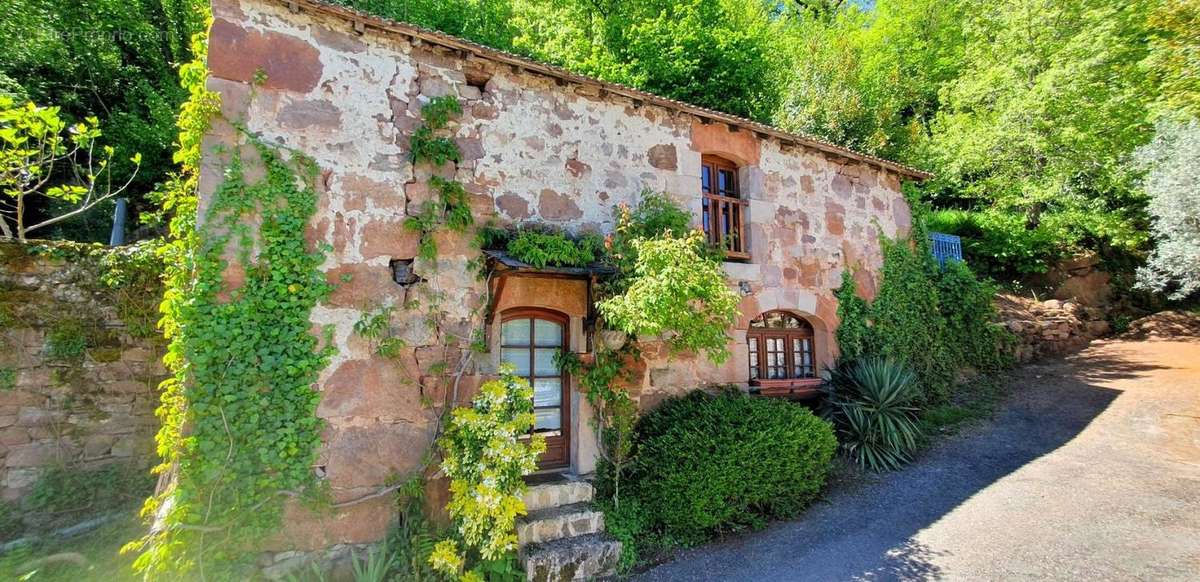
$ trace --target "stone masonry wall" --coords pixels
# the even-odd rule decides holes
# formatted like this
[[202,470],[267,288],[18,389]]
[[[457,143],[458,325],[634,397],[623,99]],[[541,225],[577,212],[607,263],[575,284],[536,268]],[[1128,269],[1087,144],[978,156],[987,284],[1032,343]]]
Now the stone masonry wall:
[[[26,246],[5,241],[0,244],[0,497],[9,502],[21,501],[45,469],[52,466],[87,469],[118,462],[131,463],[141,470],[155,462],[153,437],[159,425],[154,414],[158,401],[157,385],[164,377],[161,340],[132,337],[118,314],[114,297],[100,287],[94,262],[61,259],[42,254],[31,254]],[[83,349],[78,357],[64,357],[62,346],[76,342]]]
[[1061,355],[1082,349],[1092,340],[1107,335],[1111,330],[1103,309],[1083,305],[1078,302],[1053,299],[1043,301],[1011,295],[997,295],[996,302],[1001,322],[1017,337],[1017,344],[1011,349],[1017,361],[1022,363],[1052,356]]
[[[727,271],[743,296],[741,321],[730,331],[733,356],[723,367],[688,358],[671,358],[650,346],[635,393],[645,409],[667,397],[713,383],[747,384],[745,332],[750,320],[766,310],[785,309],[806,317],[815,327],[818,365],[830,362],[835,355],[836,289],[849,266],[863,295],[874,295],[882,259],[877,236],[900,237],[910,229],[910,211],[900,192],[901,175],[889,168],[769,137],[763,133],[606,91],[599,83],[553,78],[488,56],[413,37],[375,22],[367,25],[315,3],[268,0],[216,0],[209,47],[210,87],[222,97],[222,114],[207,138],[200,185],[202,212],[221,181],[230,147],[243,142],[229,121],[236,121],[262,139],[304,152],[320,166],[320,203],[309,232],[310,243],[331,245],[323,269],[339,289],[311,315],[314,325],[331,326],[337,354],[319,379],[323,397],[317,413],[328,423],[317,473],[327,479],[337,503],[369,495],[393,476],[417,469],[434,436],[436,415],[421,402],[441,399],[452,386],[437,381],[439,365],[472,359],[464,351],[488,292],[469,261],[478,257],[468,237],[439,232],[437,265],[414,262],[417,284],[402,286],[393,281],[391,262],[414,260],[418,239],[402,225],[430,196],[428,181],[433,172],[464,183],[477,224],[547,223],[572,232],[611,232],[615,206],[636,203],[642,190],[664,191],[699,217],[701,154],[718,155],[739,164],[752,260],[727,264]],[[280,549],[316,549],[380,539],[390,516],[387,498],[379,498],[318,517],[293,509]],[[391,332],[407,341],[400,365],[379,359],[352,328],[364,312],[429,296],[440,293],[444,333],[465,339],[447,346],[437,342],[419,312],[396,310]],[[450,126],[463,161],[436,169],[411,165],[408,144],[424,103],[443,94],[457,96],[465,113]],[[506,289],[500,305],[553,308],[571,317],[572,350],[585,350],[581,309],[586,310],[585,285],[566,298],[572,286],[524,278]],[[456,385],[461,402],[497,368],[500,351],[493,346],[490,353],[475,357]],[[586,441],[588,412],[576,393],[576,439]],[[259,70],[266,75],[261,86],[250,86]]]

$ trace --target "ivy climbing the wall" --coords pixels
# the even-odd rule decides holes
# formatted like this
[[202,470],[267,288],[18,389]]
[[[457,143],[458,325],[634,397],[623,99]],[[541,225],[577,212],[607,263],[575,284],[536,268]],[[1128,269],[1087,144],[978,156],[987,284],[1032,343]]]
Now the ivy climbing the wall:
[[[436,264],[438,249],[433,236],[441,225],[456,233],[464,233],[475,223],[462,183],[435,174],[430,177],[428,185],[433,196],[423,204],[418,214],[409,217],[404,224],[406,228],[420,235],[418,248],[419,256],[429,263]],[[450,120],[462,113],[461,106],[455,97],[447,95],[432,99],[421,108],[423,124],[415,129],[410,139],[410,147],[413,164],[431,163],[436,171],[446,164],[460,162],[461,154],[456,143],[444,134]]]
[[[169,186],[163,205],[173,212],[170,243],[162,251],[168,267],[162,326],[170,343],[165,361],[173,376],[163,383],[158,448],[163,461],[157,470],[170,476],[143,509],[156,523],[149,534],[126,549],[142,551],[134,566],[149,575],[193,572],[203,577],[231,578],[245,576],[256,545],[279,528],[285,496],[321,497],[313,470],[322,425],[315,414],[318,398],[314,385],[330,354],[311,332],[310,311],[331,290],[319,268],[324,256],[306,245],[304,230],[316,208],[315,163],[300,153],[268,145],[239,129],[239,145],[223,152],[229,159],[224,182],[217,187],[200,229],[196,214],[196,181],[201,139],[217,109],[217,97],[203,88],[206,76],[202,60],[183,67],[182,78],[191,95],[180,116],[180,150],[176,157],[185,170]],[[252,149],[266,174],[260,181],[248,182],[241,153]],[[197,40],[197,52],[203,60],[203,38]]]
[[996,289],[989,283],[978,279],[964,263],[950,261],[943,269],[932,257],[924,224],[925,211],[917,201],[909,201],[914,211],[914,228],[910,237],[902,240],[881,240],[884,258],[881,284],[876,298],[870,304],[857,294],[852,270],[844,271],[842,284],[837,291],[839,324],[837,339],[842,358],[850,360],[873,355],[887,356],[908,364],[917,375],[927,404],[943,402],[950,398],[960,370],[970,368],[980,371],[996,370],[1009,364],[1005,349],[1008,333],[996,323],[997,316],[992,301]]

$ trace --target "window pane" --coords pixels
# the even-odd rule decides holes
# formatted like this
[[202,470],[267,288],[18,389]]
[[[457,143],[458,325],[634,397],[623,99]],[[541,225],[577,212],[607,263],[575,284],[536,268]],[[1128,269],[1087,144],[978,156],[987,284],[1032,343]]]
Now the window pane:
[[501,361],[506,363],[510,363],[514,365],[516,369],[515,374],[526,377],[530,376],[530,354],[528,348],[502,348]]
[[561,324],[549,320],[536,319],[534,322],[534,338],[537,346],[561,346],[563,338],[563,330]]
[[535,431],[552,430],[557,430],[561,429],[561,410],[558,408],[551,408],[547,409],[535,410]]
[[784,367],[773,367],[768,367],[768,379],[784,379]]
[[502,323],[502,344],[506,345],[519,346],[523,345],[527,346],[530,344],[531,332],[530,319],[515,319]]
[[539,348],[534,350],[534,375],[541,377],[548,376],[560,376],[561,372],[554,364],[553,357],[558,350],[557,348]]
[[718,173],[719,182],[718,183],[720,194],[724,196],[736,196],[736,193],[734,185],[734,177],[732,171],[721,169]]
[[803,370],[803,360],[801,340],[797,338],[792,338],[792,358],[793,366],[792,377],[797,378],[806,376]]
[[702,198],[702,219],[703,229],[706,235],[710,235],[710,225],[711,221],[710,214],[710,202],[708,198]]
[[721,225],[723,241],[725,245],[728,249],[728,243],[731,232],[731,228],[730,203],[726,202],[721,202]]
[[732,217],[732,221],[730,233],[730,249],[736,252],[740,252],[743,248],[741,240],[741,207],[737,204],[731,204]]
[[552,406],[558,406],[561,404],[562,388],[561,378],[538,378],[533,382],[534,394],[534,405],[537,407]]
[[758,379],[759,356],[758,349],[758,343],[757,338],[751,338],[748,340],[749,354],[748,360],[749,370],[749,379]]
[[711,192],[712,181],[711,172],[711,167],[705,164],[702,168],[702,188],[704,192]]

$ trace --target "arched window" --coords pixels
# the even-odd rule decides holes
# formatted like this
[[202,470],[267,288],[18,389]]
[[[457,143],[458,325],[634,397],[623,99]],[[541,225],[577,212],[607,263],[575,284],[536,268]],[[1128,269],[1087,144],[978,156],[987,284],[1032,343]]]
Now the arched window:
[[816,369],[814,358],[814,335],[812,326],[804,319],[783,311],[768,311],[751,321],[747,334],[749,353],[749,371],[751,380],[766,381],[816,378]]
[[538,461],[543,468],[561,466],[568,464],[570,417],[569,394],[569,378],[554,362],[555,352],[569,349],[568,336],[568,319],[560,313],[537,309],[514,309],[503,313],[501,329],[501,361],[514,365],[516,375],[523,377],[532,385],[535,420],[534,432],[543,434],[548,448]]
[[702,193],[702,223],[709,241],[725,250],[728,257],[735,259],[749,259],[749,254],[744,225],[745,215],[744,208],[747,202],[742,195],[738,179],[737,167],[731,162],[714,156],[704,155],[702,159],[701,179]]

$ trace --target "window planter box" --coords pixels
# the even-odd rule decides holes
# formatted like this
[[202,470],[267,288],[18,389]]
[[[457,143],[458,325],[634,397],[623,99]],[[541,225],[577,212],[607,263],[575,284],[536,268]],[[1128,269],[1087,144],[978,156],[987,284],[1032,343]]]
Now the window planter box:
[[822,380],[818,378],[806,378],[802,379],[772,380],[750,380],[750,393],[771,397],[780,397],[796,399],[806,399],[815,397],[819,394]]

